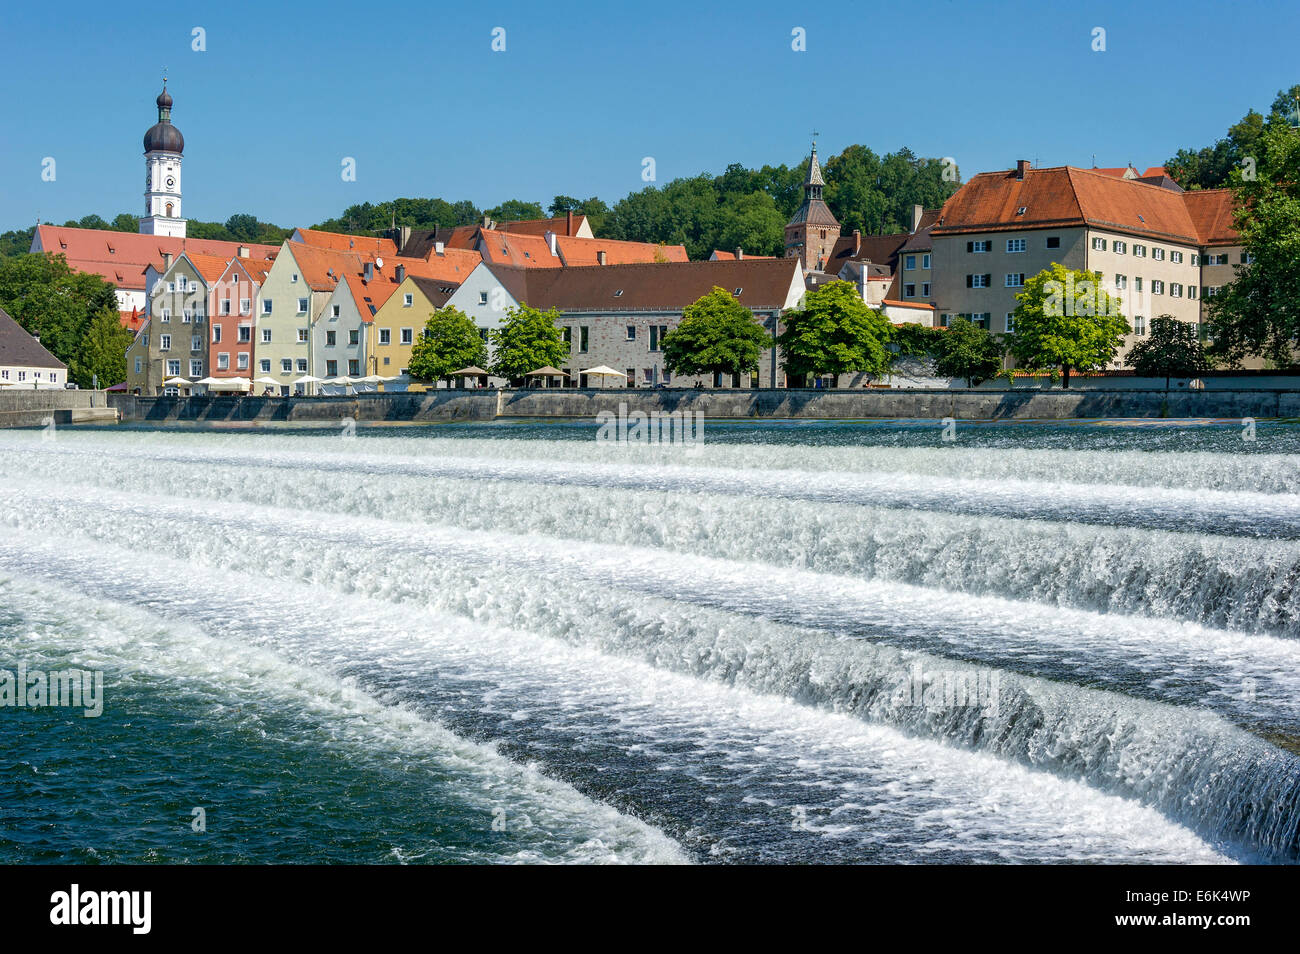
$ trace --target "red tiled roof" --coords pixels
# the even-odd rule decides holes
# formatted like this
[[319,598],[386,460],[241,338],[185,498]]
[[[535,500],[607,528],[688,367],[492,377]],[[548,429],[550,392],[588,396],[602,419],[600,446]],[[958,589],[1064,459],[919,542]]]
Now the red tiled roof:
[[211,285],[220,279],[229,264],[230,258],[187,251],[184,256],[200,274],[207,284]]
[[32,250],[65,255],[70,266],[76,271],[100,275],[120,288],[141,291],[145,290],[145,269],[151,265],[161,272],[165,253],[178,257],[183,251],[220,257],[227,261],[236,256],[239,248],[246,247],[252,258],[259,259],[274,255],[279,246],[190,238],[185,239],[106,230],[72,228],[52,225],[37,226]]
[[927,303],[913,302],[904,301],[886,298],[881,303],[888,306],[928,310],[934,310],[935,306]]
[[343,278],[363,320],[369,322],[375,313],[392,295],[399,285],[388,276],[367,282],[359,275],[349,275]]
[[[734,261],[738,260],[734,251],[731,252],[719,250],[714,250],[710,256],[709,260],[714,261]],[[744,253],[744,260],[755,259],[767,259],[774,258],[774,256],[753,255],[748,253]],[[674,246],[674,248],[680,247],[684,249],[682,246]]]
[[934,235],[1055,227],[1088,226],[1189,244],[1199,244],[1199,234],[1185,203],[1185,194],[1151,184],[1114,177],[1101,170],[1056,167],[1044,169],[1026,169],[1023,179],[1017,178],[1016,170],[977,174],[944,204],[940,218],[933,230]]
[[134,332],[138,332],[145,320],[146,316],[134,307],[131,311],[120,311],[119,313],[122,326],[127,329]]
[[352,252],[385,258],[395,257],[397,253],[396,245],[392,239],[377,237],[338,233],[309,229],[296,229],[295,237],[303,244],[319,248],[345,252]]
[[406,265],[408,274],[461,284],[482,260],[480,253],[474,250],[444,247],[442,255],[431,248],[427,258],[418,258],[398,257],[393,260],[394,265]]
[[1199,235],[1203,245],[1240,245],[1241,238],[1234,224],[1235,204],[1232,189],[1214,189],[1210,190],[1195,190],[1183,193],[1182,197]]
[[[599,252],[604,251],[607,265],[664,262],[685,262],[689,260],[683,245],[662,245],[631,241],[579,238],[557,234],[556,244],[564,266],[599,265]],[[491,242],[490,233],[486,233],[487,241]]]
[[503,232],[492,230],[482,230],[479,248],[484,260],[496,264],[533,268],[559,268],[564,264],[558,255],[552,255],[547,239],[538,236]]
[[[553,232],[561,236],[566,236],[567,216],[560,216],[551,218],[528,220],[520,220],[496,223],[495,230],[537,236],[544,236],[546,232]],[[573,230],[575,236],[587,221],[587,217],[582,214],[573,214]]]

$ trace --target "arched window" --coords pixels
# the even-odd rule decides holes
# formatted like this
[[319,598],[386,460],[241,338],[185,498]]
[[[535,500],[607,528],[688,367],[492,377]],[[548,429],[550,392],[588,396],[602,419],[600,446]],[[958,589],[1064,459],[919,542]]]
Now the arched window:
[[173,203],[169,202],[166,205],[166,217],[173,217]]

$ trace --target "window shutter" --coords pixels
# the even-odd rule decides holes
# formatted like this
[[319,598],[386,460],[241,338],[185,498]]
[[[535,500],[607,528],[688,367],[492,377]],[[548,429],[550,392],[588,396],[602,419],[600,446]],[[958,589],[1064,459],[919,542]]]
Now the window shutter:
[[966,277],[966,286],[969,288],[973,287],[973,275],[968,274]]
[[973,253],[974,247],[974,241],[967,241],[967,253]]
[[991,287],[991,274],[985,274],[984,279],[984,287]]

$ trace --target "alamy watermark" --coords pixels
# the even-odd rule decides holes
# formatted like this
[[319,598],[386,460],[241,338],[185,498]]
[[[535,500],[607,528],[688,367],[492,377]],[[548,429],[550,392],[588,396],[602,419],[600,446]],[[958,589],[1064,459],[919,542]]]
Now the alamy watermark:
[[617,414],[611,411],[601,411],[596,416],[597,427],[596,443],[636,444],[699,447],[704,444],[704,414],[700,411],[649,412],[628,410],[627,402],[619,402]]
[[918,661],[901,677],[892,697],[895,705],[906,707],[924,707],[928,709],[943,709],[972,707],[981,709],[984,716],[995,717],[998,713],[1000,689],[1000,673],[995,670],[965,669],[926,671]]
[[16,670],[0,669],[0,708],[36,708],[55,707],[82,708],[85,719],[99,717],[103,711],[103,672],[77,669],[55,670],[28,670],[26,664],[20,663]]

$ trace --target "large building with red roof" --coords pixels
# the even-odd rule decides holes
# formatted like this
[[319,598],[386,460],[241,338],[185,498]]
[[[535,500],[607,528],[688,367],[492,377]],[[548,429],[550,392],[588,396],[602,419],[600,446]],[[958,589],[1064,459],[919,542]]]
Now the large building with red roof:
[[1245,260],[1233,223],[1231,190],[1182,191],[1158,169],[1137,177],[1122,170],[1085,169],[1067,166],[1039,169],[1022,160],[1014,170],[977,174],[945,203],[931,231],[934,264],[933,297],[941,325],[960,314],[995,332],[1013,331],[1016,299],[1026,280],[1056,262],[1074,269],[1101,273],[1103,287],[1119,296],[1134,332],[1126,346],[1148,334],[1152,317],[1166,315],[1195,324],[1203,319],[1203,302],[1232,280],[1232,267]]

